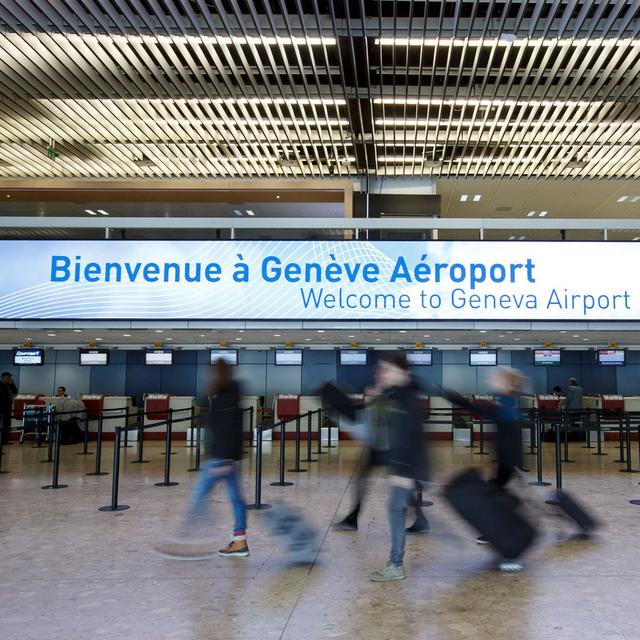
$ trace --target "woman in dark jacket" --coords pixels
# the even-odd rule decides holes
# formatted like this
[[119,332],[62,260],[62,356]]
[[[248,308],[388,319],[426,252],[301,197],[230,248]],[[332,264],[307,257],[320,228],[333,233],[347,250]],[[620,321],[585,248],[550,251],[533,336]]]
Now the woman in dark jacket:
[[[222,557],[249,556],[246,527],[246,505],[240,489],[240,470],[239,463],[241,458],[243,434],[241,409],[239,405],[241,393],[238,383],[233,379],[231,366],[220,358],[215,364],[214,382],[209,412],[203,419],[205,426],[205,453],[209,459],[199,474],[192,493],[191,505],[186,520],[185,529],[190,529],[198,518],[202,518],[206,510],[208,495],[221,480],[226,481],[234,515],[234,531],[230,543],[218,552]],[[165,555],[192,559],[209,555],[208,551],[199,546],[190,546],[178,543],[158,546],[156,550]]]

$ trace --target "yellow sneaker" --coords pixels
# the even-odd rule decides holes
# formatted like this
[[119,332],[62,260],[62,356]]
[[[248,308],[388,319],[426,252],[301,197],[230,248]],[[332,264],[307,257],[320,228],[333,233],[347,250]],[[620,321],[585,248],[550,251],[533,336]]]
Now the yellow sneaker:
[[224,548],[219,550],[219,555],[229,557],[235,556],[238,557],[250,556],[248,544],[246,539],[234,539]]

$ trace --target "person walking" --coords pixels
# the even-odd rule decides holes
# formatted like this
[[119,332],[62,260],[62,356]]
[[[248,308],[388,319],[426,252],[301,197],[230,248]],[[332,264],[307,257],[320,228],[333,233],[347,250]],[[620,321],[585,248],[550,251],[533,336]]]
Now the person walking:
[[[209,414],[205,427],[205,456],[209,458],[200,473],[193,488],[190,505],[182,528],[184,532],[188,532],[197,524],[205,520],[207,509],[207,498],[211,491],[222,481],[226,483],[233,510],[234,522],[233,535],[228,545],[218,551],[219,555],[226,557],[245,557],[249,555],[249,549],[247,537],[246,506],[240,487],[240,462],[243,442],[242,413],[239,405],[241,394],[240,385],[233,379],[232,368],[225,360],[219,359],[214,363],[215,371]],[[199,545],[188,545],[181,542],[156,546],[156,551],[169,556],[190,559],[210,556],[212,552]]]
[[391,547],[388,561],[385,567],[371,574],[370,579],[375,582],[385,582],[405,579],[406,575],[403,564],[406,538],[405,519],[407,505],[411,500],[417,483],[426,482],[428,475],[427,457],[423,439],[422,420],[422,409],[416,384],[410,372],[405,353],[401,351],[380,354],[377,367],[376,378],[382,391],[383,407],[380,420],[387,424],[389,441],[388,458],[390,494],[388,504],[388,513],[391,538]]

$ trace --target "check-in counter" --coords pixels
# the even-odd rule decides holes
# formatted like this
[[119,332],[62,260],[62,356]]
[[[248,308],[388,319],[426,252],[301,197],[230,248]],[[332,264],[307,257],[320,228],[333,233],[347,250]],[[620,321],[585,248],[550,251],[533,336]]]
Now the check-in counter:
[[[452,403],[441,396],[430,396],[430,411],[428,419],[423,424],[423,432],[433,434],[444,434],[444,437],[449,438],[453,432],[453,428],[451,422],[451,417]],[[459,429],[467,434],[460,437],[463,439],[466,438],[467,442],[469,437],[468,428]]]
[[[125,396],[104,396],[103,401],[103,433],[114,433],[116,426],[124,427],[126,423],[130,426],[136,425],[136,408],[131,397]],[[128,441],[134,441],[138,439],[138,433],[136,429],[128,432]],[[97,431],[97,420],[90,422],[90,431]],[[128,422],[126,415],[129,415]]]
[[[187,434],[188,430],[192,427],[192,419],[195,415],[196,411],[196,400],[194,396],[175,396],[168,394],[154,394],[145,394],[145,409],[144,424],[148,425],[167,420],[170,415],[173,421],[172,430],[172,434]],[[166,425],[161,425],[151,429],[146,433],[166,433]]]

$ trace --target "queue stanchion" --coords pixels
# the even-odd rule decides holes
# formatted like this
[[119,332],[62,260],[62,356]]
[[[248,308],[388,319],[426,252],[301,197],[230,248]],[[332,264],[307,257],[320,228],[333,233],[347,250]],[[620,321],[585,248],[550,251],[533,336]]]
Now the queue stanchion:
[[543,481],[542,468],[542,421],[540,416],[538,415],[535,420],[536,455],[536,466],[537,480],[533,482],[528,483],[533,486],[550,486],[551,483]]
[[[201,433],[200,416],[198,416],[197,424],[195,428],[196,433],[195,446],[195,466],[187,470],[190,472],[195,472],[200,471],[201,453]],[[193,425],[191,429],[194,429]]]
[[88,409],[84,411],[85,416],[84,420],[85,426],[83,433],[83,450],[76,455],[92,455],[92,452],[88,452],[89,430],[89,414]]
[[317,448],[316,455],[320,455],[327,454],[327,452],[322,450],[321,436],[322,422],[322,410],[318,410],[317,431]]
[[3,453],[4,439],[2,436],[3,420],[3,416],[0,416],[0,474],[6,474],[10,472],[7,470],[2,470],[1,465],[2,467],[2,459]]
[[194,439],[194,430],[195,412],[195,408],[193,405],[190,409],[190,417],[189,444],[186,445],[186,448],[195,448]]
[[484,452],[484,418],[480,415],[479,424],[479,451],[474,453],[476,455],[488,455],[488,452]]
[[538,443],[536,437],[536,420],[535,409],[532,407],[529,411],[530,446],[529,455],[536,455],[536,451],[533,450],[538,447]]
[[131,461],[131,463],[136,464],[141,464],[148,463],[151,461],[143,459],[144,445],[144,431],[145,433],[144,422],[145,413],[144,410],[138,415],[137,435],[138,445],[138,456],[136,460]]
[[101,412],[98,418],[98,423],[96,441],[96,449],[95,468],[94,472],[88,473],[85,475],[92,476],[97,476],[106,475],[109,473],[101,471],[101,458],[102,450],[103,428],[103,416]]
[[123,441],[122,447],[125,448],[129,448],[132,446],[128,444],[128,436],[129,428],[128,430],[129,420],[129,408],[128,405],[125,409],[125,425]]
[[178,482],[171,482],[170,479],[171,443],[173,418],[171,409],[170,409],[166,426],[165,439],[165,451],[164,474],[163,482],[155,483],[155,486],[175,486],[179,484]]
[[111,504],[99,507],[99,511],[105,512],[122,511],[130,508],[129,506],[124,504],[118,504],[119,477],[120,465],[120,459],[121,437],[122,427],[118,426],[115,429],[115,440],[113,464],[112,483],[112,491]]
[[312,417],[314,412],[310,411],[307,415],[307,457],[301,461],[306,462],[316,462],[317,459],[312,458]]
[[594,448],[591,442],[591,436],[592,414],[591,409],[587,407],[586,414],[586,422],[587,426],[586,435],[586,445],[581,448],[584,448],[590,449]]
[[[173,421],[173,417],[174,409],[169,408],[168,411],[168,419],[167,417],[168,422],[172,423]],[[171,450],[170,446],[168,450],[167,448],[163,453],[162,451],[161,455],[174,455],[177,453],[172,451]]]
[[624,446],[623,423],[622,414],[618,411],[618,427],[619,447],[619,451],[620,457],[618,460],[614,460],[614,462],[619,463],[626,463],[625,456]]
[[257,445],[253,443],[253,439],[255,426],[255,416],[253,404],[250,408],[249,418],[250,422],[249,428],[250,438],[249,448],[253,448]]
[[562,462],[565,463],[574,463],[574,460],[569,459],[569,429],[571,422],[569,417],[565,412],[563,420],[564,442],[563,441],[564,449],[564,456]]
[[[47,458],[40,463],[49,463],[53,462],[53,451],[54,431],[55,431],[52,417],[48,416],[47,419]],[[45,412],[41,411],[41,416],[43,416]]]
[[262,425],[258,425],[256,433],[256,453],[255,476],[255,496],[254,503],[245,507],[250,510],[263,510],[271,508],[271,504],[263,503],[261,499],[262,485],[262,449],[263,437],[262,439],[263,430]]
[[336,445],[332,445],[331,442],[331,438],[333,425],[333,421],[329,418],[326,423],[327,425],[327,432],[328,434],[326,448],[336,448]]
[[294,483],[285,481],[285,421],[283,418],[280,422],[280,429],[279,433],[280,437],[280,449],[279,472],[279,481],[270,483],[273,486],[290,486]]
[[61,430],[60,426],[60,420],[55,428],[55,441],[53,465],[53,469],[52,484],[43,486],[42,489],[60,489],[68,487],[68,485],[58,483],[59,473],[60,451]]
[[300,473],[308,470],[300,468],[300,456],[301,434],[301,417],[298,415],[296,418],[295,446],[295,466],[293,469],[289,469],[289,472]]
[[464,447],[467,448],[475,448],[474,439],[474,428],[475,420],[473,415],[470,415],[469,423],[469,444]]
[[625,413],[625,433],[626,455],[626,466],[624,469],[620,469],[620,472],[631,473],[637,473],[637,470],[632,469],[631,450],[631,431],[630,418],[628,413]]
[[600,411],[596,409],[596,427],[597,447],[597,451],[591,455],[604,456],[609,455],[602,451],[602,427],[601,420],[602,416]]
[[[562,471],[561,448],[561,433],[562,425],[559,423],[554,425],[556,430],[556,456],[555,454],[556,461],[556,493],[562,489]],[[556,505],[559,504],[557,497],[555,496],[545,501],[548,504]]]

